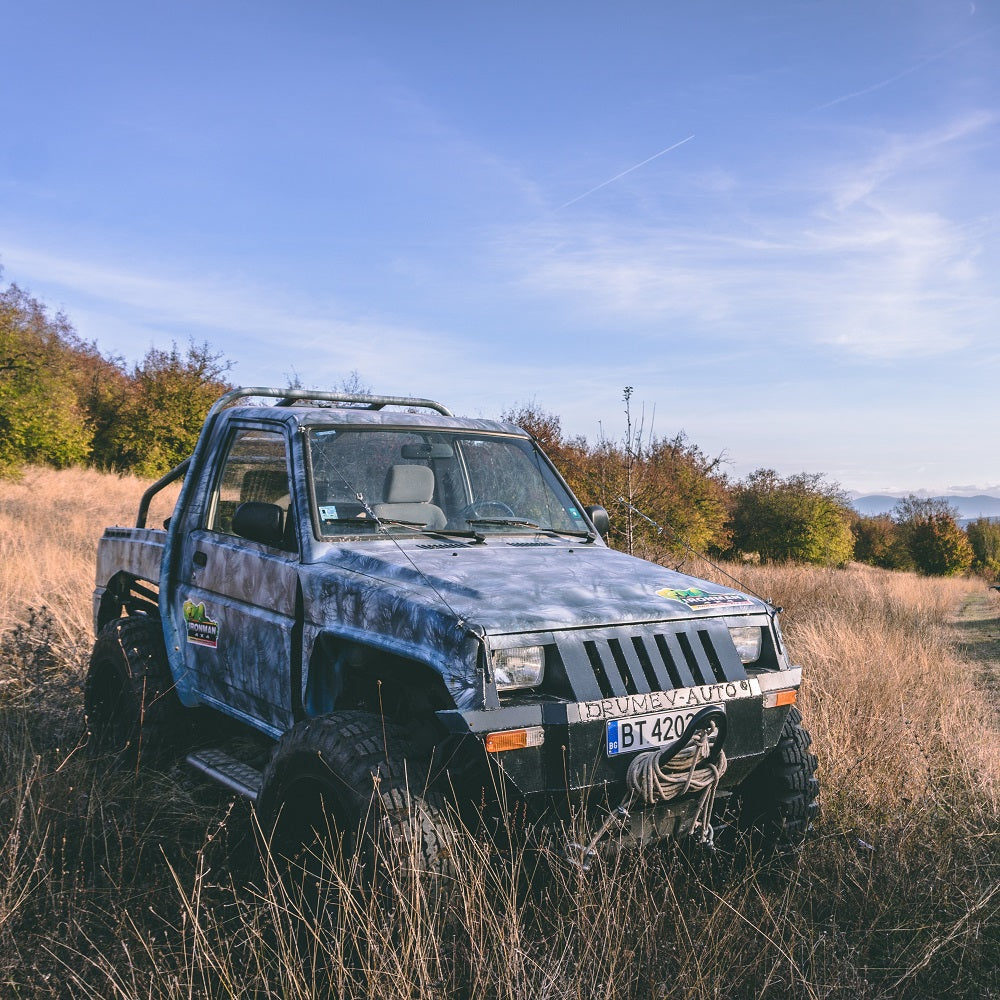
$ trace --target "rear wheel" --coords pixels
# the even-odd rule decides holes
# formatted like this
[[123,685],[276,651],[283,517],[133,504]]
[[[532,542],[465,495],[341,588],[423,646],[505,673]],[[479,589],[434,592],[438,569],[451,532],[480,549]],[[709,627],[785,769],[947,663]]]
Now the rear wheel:
[[810,735],[803,725],[801,713],[793,705],[785,721],[777,746],[771,753],[741,785],[737,791],[738,827],[749,833],[752,845],[769,855],[787,855],[797,853],[811,828],[819,807],[819,782],[816,776],[818,765],[817,757],[809,749],[812,742]]
[[92,748],[100,752],[112,752],[133,755],[158,754],[176,740],[183,710],[175,691],[163,644],[161,626],[158,620],[138,616],[114,620],[102,629],[94,645],[85,685],[85,707]]
[[359,859],[367,874],[381,866],[385,871],[410,858],[418,872],[444,874],[451,871],[444,804],[439,794],[427,786],[427,768],[401,728],[379,716],[361,711],[343,711],[300,722],[283,737],[264,773],[256,807],[262,833],[272,856],[307,871],[330,855]]

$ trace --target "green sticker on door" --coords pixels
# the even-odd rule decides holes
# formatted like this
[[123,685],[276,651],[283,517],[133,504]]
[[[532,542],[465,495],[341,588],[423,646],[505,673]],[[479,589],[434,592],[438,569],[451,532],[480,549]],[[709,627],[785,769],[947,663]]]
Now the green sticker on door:
[[187,642],[214,649],[217,645],[219,627],[217,622],[208,617],[204,603],[196,604],[190,600],[185,600],[182,610],[186,624]]

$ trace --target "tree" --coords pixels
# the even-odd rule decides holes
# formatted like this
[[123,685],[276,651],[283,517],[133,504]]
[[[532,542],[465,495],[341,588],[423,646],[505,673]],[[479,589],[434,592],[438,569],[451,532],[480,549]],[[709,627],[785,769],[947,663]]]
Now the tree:
[[911,494],[897,502],[893,509],[893,518],[899,526],[916,569],[928,575],[952,576],[966,572],[973,563],[973,550],[965,533],[957,524],[957,510],[941,499],[917,497]]
[[732,527],[732,552],[746,556],[754,553],[764,562],[793,560],[823,565],[843,565],[853,556],[854,540],[851,530],[853,513],[848,500],[838,484],[826,481],[822,475],[802,473],[783,479],[772,469],[758,469],[738,484],[735,491]]
[[986,518],[980,518],[967,525],[966,534],[973,552],[972,570],[995,579],[1000,578],[1000,522]]
[[13,474],[24,463],[45,463],[61,467],[85,461],[89,457],[92,433],[78,395],[74,350],[79,344],[66,318],[61,313],[50,318],[44,306],[14,284],[0,291],[0,474]]
[[608,541],[628,551],[646,549],[683,557],[690,547],[698,552],[728,545],[728,510],[726,478],[722,469],[723,457],[709,458],[681,432],[672,438],[659,438],[645,432],[643,417],[633,421],[631,406],[632,387],[625,387],[626,434],[620,442],[603,439],[593,446],[582,437],[567,439],[563,434],[558,416],[546,412],[534,403],[506,411],[501,418],[525,428],[542,446],[583,504],[603,504],[610,512],[612,523]]
[[896,522],[887,514],[868,517],[858,517],[852,527],[855,543],[854,558],[863,563],[888,569],[914,569],[906,542]]
[[97,418],[104,430],[101,453],[95,457],[101,466],[130,470],[142,476],[159,476],[191,454],[198,438],[205,415],[214,401],[231,386],[222,377],[231,366],[205,344],[199,345],[192,342],[182,356],[175,343],[169,351],[152,348],[123,382],[111,388],[97,403]]

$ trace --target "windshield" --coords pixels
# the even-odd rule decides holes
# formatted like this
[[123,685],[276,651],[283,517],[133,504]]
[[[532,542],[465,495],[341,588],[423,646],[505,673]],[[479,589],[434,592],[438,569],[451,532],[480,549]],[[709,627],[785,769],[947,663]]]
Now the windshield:
[[538,530],[586,534],[589,529],[577,504],[530,439],[506,435],[463,432],[341,427],[312,429],[308,437],[315,520],[323,537],[365,534],[378,530],[407,531],[421,530],[530,533]]

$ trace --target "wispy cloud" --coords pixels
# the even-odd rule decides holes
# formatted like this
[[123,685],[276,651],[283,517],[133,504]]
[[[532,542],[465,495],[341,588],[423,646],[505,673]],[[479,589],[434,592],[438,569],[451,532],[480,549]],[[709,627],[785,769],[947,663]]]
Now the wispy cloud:
[[781,203],[743,177],[738,190],[729,185],[719,198],[740,200],[741,212],[710,211],[711,223],[697,229],[672,223],[552,218],[530,229],[505,233],[511,266],[526,289],[563,300],[581,324],[603,323],[667,342],[695,331],[711,332],[715,343],[730,334],[735,340],[765,329],[775,342],[820,345],[851,356],[875,359],[938,355],[972,344],[990,344],[1000,317],[1000,300],[989,276],[989,249],[977,224],[979,205],[962,209],[947,196],[947,186],[962,159],[958,142],[983,132],[997,121],[993,112],[975,112],[922,134],[886,136],[877,152],[797,180]]
[[[4,262],[29,289],[36,283],[83,304],[73,308],[71,318],[80,326],[80,316],[93,316],[95,324],[110,316],[122,334],[131,333],[130,340],[140,352],[146,337],[161,345],[170,339],[208,338],[234,360],[252,352],[264,366],[277,359],[287,367],[294,363],[303,368],[314,363],[346,372],[355,369],[373,371],[392,364],[392,357],[412,356],[416,347],[429,364],[438,364],[463,349],[461,344],[427,330],[370,317],[352,318],[346,308],[335,303],[303,305],[302,301],[254,282],[244,284],[232,278],[197,276],[154,277],[142,270],[58,256],[24,247],[5,248]],[[80,332],[106,346],[103,332],[82,327]],[[219,340],[234,344],[235,351]]]
[[996,111],[977,110],[961,116],[939,127],[912,135],[895,135],[884,138],[884,148],[866,160],[840,167],[836,173],[831,174],[834,206],[839,212],[847,209],[851,204],[863,200],[889,181],[907,171],[931,168],[947,171],[950,166],[946,159],[951,153],[951,147],[959,141],[984,132],[1000,120]]
[[619,382],[624,385],[631,370],[611,364],[597,372],[587,354],[562,359],[558,392],[553,392],[551,372],[539,364],[536,352],[511,352],[509,342],[490,343],[447,331],[397,323],[372,315],[353,318],[341,303],[308,304],[274,289],[229,278],[198,276],[155,276],[140,269],[51,254],[23,246],[4,249],[5,276],[36,293],[44,286],[43,300],[55,307],[68,301],[70,317],[84,339],[95,339],[101,349],[135,362],[151,346],[168,347],[172,341],[206,340],[236,366],[231,377],[246,384],[278,384],[297,373],[308,387],[332,386],[354,370],[378,392],[437,397],[458,412],[494,417],[515,403],[536,397],[559,409],[570,427],[589,427],[594,414],[590,401]]

